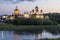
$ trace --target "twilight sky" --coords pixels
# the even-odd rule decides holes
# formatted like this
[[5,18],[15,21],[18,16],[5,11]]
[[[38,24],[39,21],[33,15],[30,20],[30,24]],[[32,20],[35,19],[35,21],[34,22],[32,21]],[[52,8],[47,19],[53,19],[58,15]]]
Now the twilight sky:
[[51,12],[59,12],[60,14],[60,0],[0,0],[0,15],[3,14],[12,14],[16,6],[18,6],[18,8],[22,14],[24,11],[28,11],[28,12],[33,9],[36,5],[40,8],[38,9],[43,9],[44,11],[43,10],[44,13]]

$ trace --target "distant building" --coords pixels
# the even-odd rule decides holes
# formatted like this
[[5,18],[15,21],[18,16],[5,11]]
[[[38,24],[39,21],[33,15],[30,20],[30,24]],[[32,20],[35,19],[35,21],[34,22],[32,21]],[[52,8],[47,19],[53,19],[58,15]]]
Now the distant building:
[[32,8],[32,12],[31,10],[29,14],[29,12],[24,12],[24,14],[20,14],[20,12],[18,8],[17,9],[17,5],[16,8],[14,10],[13,15],[2,15],[1,19],[2,17],[2,20],[14,20],[16,18],[34,18],[45,19],[49,19],[49,17],[44,15],[43,14],[43,10],[41,9],[40,11],[38,6],[36,6],[33,10]]
[[27,12],[26,12],[22,15],[26,18],[30,18],[30,14]]
[[16,18],[20,15],[20,11],[18,9],[16,5],[16,9],[15,9],[13,14],[15,17]]
[[4,19],[8,18],[6,16],[2,16],[3,20]]
[[34,18],[39,18],[43,19],[44,18],[43,11],[44,10],[39,10],[39,7],[37,6],[36,5],[35,9],[32,10],[31,13]]
[[2,14],[1,19],[6,20],[7,20],[8,16],[9,15],[3,15]]
[[10,20],[14,20],[15,17],[14,16],[10,16],[9,18]]
[[49,17],[47,16],[43,17],[46,19],[49,19]]
[[30,15],[28,12],[24,12],[24,14],[22,16],[20,13],[18,8],[17,10],[17,5],[15,11],[14,9],[14,14],[12,14],[16,17],[15,18],[19,17],[19,18],[23,17],[21,18],[41,18],[42,19],[47,18],[49,17],[45,17],[43,14],[43,10],[41,9],[40,11],[38,6],[36,6],[31,12],[30,10]]

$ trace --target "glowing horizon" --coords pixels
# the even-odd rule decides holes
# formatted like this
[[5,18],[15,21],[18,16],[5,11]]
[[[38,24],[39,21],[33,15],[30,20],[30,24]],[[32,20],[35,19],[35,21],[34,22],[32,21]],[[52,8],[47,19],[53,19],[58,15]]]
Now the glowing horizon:
[[16,7],[17,5],[18,7],[18,8],[22,14],[24,11],[28,11],[28,12],[32,10],[32,8],[33,10],[35,6],[38,6],[41,11],[42,8],[43,12],[44,13],[55,12],[60,13],[60,0],[5,0],[7,1],[3,0],[0,0],[0,14],[12,14],[14,10]]

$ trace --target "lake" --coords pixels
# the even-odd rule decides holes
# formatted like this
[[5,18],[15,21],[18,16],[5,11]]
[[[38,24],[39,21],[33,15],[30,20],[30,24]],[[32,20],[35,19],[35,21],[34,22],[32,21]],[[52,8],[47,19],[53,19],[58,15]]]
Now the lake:
[[0,31],[0,40],[31,40],[38,39],[49,38],[49,39],[52,38],[60,38],[60,34],[55,34],[57,35],[53,34],[50,33],[45,31],[45,30],[41,33],[31,33],[25,32],[13,31]]

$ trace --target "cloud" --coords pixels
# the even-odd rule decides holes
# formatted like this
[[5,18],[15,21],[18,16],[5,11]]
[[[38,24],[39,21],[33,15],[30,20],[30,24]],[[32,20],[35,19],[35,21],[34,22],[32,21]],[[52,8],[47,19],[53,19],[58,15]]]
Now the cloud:
[[[16,6],[18,6],[18,8],[20,11],[20,13],[23,13],[24,11],[28,11],[28,12],[32,10],[32,8],[33,10],[36,5],[40,8],[38,9],[43,9],[44,11],[43,10],[44,13],[47,12],[60,12],[59,9],[60,11],[60,0],[51,0],[53,1],[49,0],[48,1],[46,0],[5,0],[7,1],[2,0],[4,1],[0,0],[0,13],[3,14],[12,14],[12,13]],[[3,2],[3,6],[2,4]],[[46,2],[47,2],[47,3],[46,4]],[[6,3],[6,4],[5,5],[5,3]],[[10,5],[10,3],[11,3],[11,4]],[[7,4],[9,5],[6,5]],[[57,10],[58,10],[59,11],[57,11]]]
[[15,0],[11,3],[15,4],[27,1],[28,2],[35,2],[37,0]]
[[11,4],[12,2],[12,0],[0,0],[0,4]]
[[20,2],[28,1],[29,2],[33,2],[37,0],[0,0],[0,4],[5,4],[9,3],[16,4]]
[[16,2],[18,0],[13,0],[13,2]]
[[0,1],[0,4],[11,4],[11,2]]

